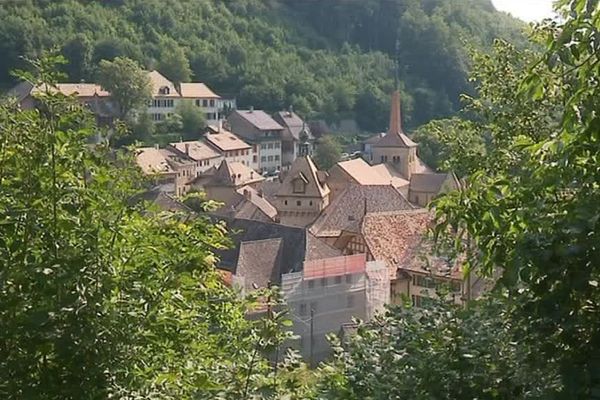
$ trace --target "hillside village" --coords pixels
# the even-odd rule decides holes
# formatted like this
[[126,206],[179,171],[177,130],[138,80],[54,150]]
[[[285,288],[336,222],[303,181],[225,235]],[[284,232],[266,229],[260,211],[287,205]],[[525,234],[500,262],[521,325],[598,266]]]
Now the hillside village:
[[[137,164],[153,185],[143,198],[163,208],[188,213],[193,211],[180,202],[189,193],[204,193],[205,199],[218,202],[219,207],[211,213],[213,219],[225,221],[233,234],[234,248],[220,252],[218,266],[224,273],[229,284],[246,292],[275,285],[280,287],[289,305],[299,340],[291,344],[313,361],[323,359],[329,354],[328,333],[341,333],[350,327],[353,318],[368,320],[388,304],[399,304],[408,299],[416,308],[424,304],[443,286],[448,287],[451,299],[460,303],[478,296],[485,288],[484,281],[471,277],[465,279],[456,261],[435,255],[426,235],[433,218],[428,206],[436,196],[460,188],[461,184],[452,172],[434,172],[418,157],[418,145],[403,132],[399,90],[392,92],[388,130],[366,140],[360,157],[340,161],[327,171],[318,170],[312,158],[317,143],[307,122],[291,109],[270,115],[262,110],[235,108],[235,101],[222,98],[202,83],[175,84],[155,70],[148,73],[152,88],[152,99],[147,110],[153,122],[159,122],[171,115],[180,101],[190,101],[206,113],[207,128],[198,140],[173,142],[162,148],[158,146],[137,148],[134,155]],[[75,84],[57,84],[55,90],[74,96],[91,110],[99,124],[111,124],[115,106],[110,94],[98,85],[85,83]],[[12,90],[23,108],[35,107],[33,97],[40,89],[24,82]]]

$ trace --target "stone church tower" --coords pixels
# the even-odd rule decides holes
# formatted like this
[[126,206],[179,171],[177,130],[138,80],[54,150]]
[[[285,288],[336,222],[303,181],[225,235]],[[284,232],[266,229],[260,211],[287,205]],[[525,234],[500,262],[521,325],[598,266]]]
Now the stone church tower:
[[278,212],[281,224],[301,227],[305,227],[314,221],[325,207],[329,204],[330,189],[325,182],[326,175],[317,169],[310,156],[302,156],[297,158],[292,165],[283,182],[280,189],[277,193],[275,206]]
[[408,181],[418,166],[417,157],[417,144],[411,140],[408,136],[403,133],[401,123],[400,95],[399,90],[395,90],[392,95],[391,103],[389,127],[386,135],[373,145],[373,164],[387,163],[393,165]]

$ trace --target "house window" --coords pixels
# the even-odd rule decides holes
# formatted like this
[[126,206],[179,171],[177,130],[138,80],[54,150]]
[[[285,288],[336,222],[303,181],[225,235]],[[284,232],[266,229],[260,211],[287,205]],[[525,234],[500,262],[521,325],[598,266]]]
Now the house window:
[[340,276],[335,276],[334,281],[335,284],[338,285],[336,284],[341,284],[342,282],[342,277]]
[[314,280],[309,280],[308,283],[308,287],[309,289],[313,289],[314,287]]
[[274,147],[275,149],[279,149],[281,145],[279,144],[281,143],[278,142],[274,143]]
[[209,103],[210,103],[210,107],[214,107],[215,105],[215,100],[213,99],[211,99]]
[[393,163],[396,164],[400,163],[400,156],[393,156]]
[[297,206],[301,206],[301,200],[297,200],[296,202]]
[[263,144],[260,145],[261,150],[266,150],[267,146],[267,145],[263,143]]
[[167,95],[170,94],[170,88],[166,86],[159,88],[159,94]]
[[328,278],[325,277],[321,278],[321,285],[322,287],[326,287],[327,285],[327,279]]
[[195,105],[199,107],[201,104],[200,100],[196,99],[198,100],[195,100]]
[[208,105],[208,100],[204,99],[202,101],[202,105],[203,107],[207,107]]
[[388,157],[384,155],[382,155],[381,158],[381,162],[384,163],[388,161]]
[[261,162],[264,162],[262,163],[266,162],[267,159],[266,156],[261,156]]
[[284,203],[287,207],[288,204],[288,201],[286,200],[285,199]]
[[269,149],[273,149],[273,143],[268,143],[267,148]]
[[312,206],[313,206],[313,201],[311,201],[313,200],[309,201],[309,205]]
[[268,162],[272,162],[273,160],[273,156],[268,156]]
[[352,295],[348,295],[347,298],[347,308],[353,308],[354,306],[354,296]]
[[419,197],[417,194],[415,197],[415,203],[419,204]]
[[275,155],[274,158],[275,161],[279,161],[280,158],[279,155]]
[[256,163],[257,163],[257,157],[258,156],[254,155],[252,160],[254,160],[251,162]]
[[301,316],[305,316],[307,313],[307,308],[305,303],[301,303],[299,309],[299,313]]

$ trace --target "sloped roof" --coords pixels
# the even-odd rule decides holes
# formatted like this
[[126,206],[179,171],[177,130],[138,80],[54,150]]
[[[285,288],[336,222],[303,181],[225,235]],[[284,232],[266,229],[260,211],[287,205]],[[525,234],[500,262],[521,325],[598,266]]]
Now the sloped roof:
[[361,158],[358,158],[341,162],[335,164],[359,184],[364,185],[389,185],[391,180],[392,179],[386,179],[386,177],[373,168]]
[[393,133],[388,133],[379,140],[373,143],[373,147],[412,147],[419,146],[415,142],[411,140],[408,136],[403,133],[399,132]]
[[[281,239],[279,277],[272,282],[280,283],[282,274],[302,271],[304,261],[337,256],[341,255],[340,251],[332,248],[319,239],[311,236],[306,229],[252,220],[227,218],[217,218],[224,220],[230,233],[230,237],[234,245],[232,248],[216,251],[220,258],[220,267],[235,273],[238,265],[238,260],[242,243],[272,239]],[[270,266],[256,265],[260,268],[273,268]]]
[[221,151],[243,150],[252,148],[251,146],[236,135],[229,131],[222,128],[210,127],[211,132],[206,133],[204,137],[206,141]]
[[409,185],[409,181],[405,179],[401,173],[395,168],[387,163],[372,165],[371,168],[379,174],[385,178],[383,179],[397,188],[404,187]]
[[181,97],[188,98],[209,98],[218,99],[221,97],[216,94],[207,86],[203,83],[194,82],[196,83],[180,83],[180,91]]
[[196,161],[206,160],[215,158],[220,157],[220,154],[204,143],[197,141],[187,141],[183,142],[178,142],[170,143],[170,145],[178,151],[188,156],[192,159]]
[[344,231],[359,233],[363,218],[367,213],[391,211],[406,210],[415,209],[402,194],[396,189],[390,185],[361,185],[351,184],[320,214],[320,215],[310,228],[311,233],[319,237],[337,237]]
[[274,119],[281,125],[285,128],[284,133],[284,139],[292,139],[298,141],[301,139],[302,132],[305,131],[308,137],[308,140],[314,139],[314,138],[308,126],[302,118],[292,111],[281,111],[274,114]]
[[58,83],[54,86],[47,85],[42,87],[35,86],[28,82],[21,82],[8,92],[9,96],[14,97],[19,101],[21,101],[28,96],[33,94],[45,92],[47,90],[53,93],[61,93],[66,96],[87,97],[91,97],[95,96],[102,97],[109,97],[111,94],[99,85],[92,83]]
[[283,130],[284,128],[279,124],[265,112],[261,110],[235,110],[234,113],[236,113],[247,121],[255,127],[260,130]]
[[[330,190],[326,183],[321,183],[319,180],[316,167],[310,156],[297,157],[294,161],[279,189],[276,196],[312,197],[324,198],[329,194]],[[302,179],[306,184],[304,193],[294,193],[293,182],[297,179]]]
[[378,142],[381,138],[385,136],[385,133],[383,132],[379,133],[378,133],[366,139],[361,143],[366,144],[374,144]]
[[415,173],[411,175],[409,191],[432,193],[439,193],[441,190],[444,183],[449,179],[455,185],[454,189],[459,187],[458,181],[453,173]]
[[[174,84],[159,72],[155,70],[148,72],[148,76],[151,85],[152,95],[158,97],[180,97],[180,95],[176,88]],[[160,89],[164,87],[169,88],[169,94],[161,94]]]
[[280,282],[281,270],[281,257],[283,242],[282,238],[268,239],[244,242],[240,242],[239,253],[235,274],[244,277],[246,290],[252,290],[254,287],[259,288],[267,288],[270,282],[276,283]]
[[159,173],[166,174],[176,172],[168,161],[168,157],[173,154],[169,151],[164,149],[158,149],[154,147],[146,147],[142,148],[136,149],[136,162],[145,174],[154,174]]
[[[245,186],[238,189],[237,193],[243,196],[246,201],[243,203],[249,203],[253,205],[260,210],[272,220],[274,220],[277,216],[277,209],[264,197],[260,194],[257,190],[250,186]],[[239,218],[246,218],[242,213],[236,216]]]
[[433,218],[432,213],[425,209],[416,209],[393,212],[368,214],[363,221],[361,232],[368,247],[375,260],[385,261],[390,268],[439,276],[460,279],[461,274],[457,263],[451,264],[442,257],[435,256],[430,242],[426,237],[427,229]]
[[262,176],[251,168],[239,162],[230,162],[226,160],[223,160],[212,177],[208,185],[218,185],[241,186],[262,181],[265,179]]

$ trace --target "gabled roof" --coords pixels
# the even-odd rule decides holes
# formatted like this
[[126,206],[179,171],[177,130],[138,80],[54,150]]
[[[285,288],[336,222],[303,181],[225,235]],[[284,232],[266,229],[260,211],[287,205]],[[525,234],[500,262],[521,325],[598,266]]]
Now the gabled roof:
[[223,160],[207,185],[212,185],[241,186],[262,181],[265,179],[262,176],[251,168],[239,162],[230,162],[226,160]]
[[[388,185],[392,182],[385,177],[361,158],[356,158],[348,161],[338,162],[336,165],[340,168],[357,183],[361,185]],[[331,168],[337,167],[335,166]]]
[[66,96],[85,97],[92,97],[96,96],[101,97],[109,97],[110,93],[102,88],[101,86],[93,83],[58,83],[53,86],[48,85],[40,87],[35,86],[28,82],[21,82],[8,92],[8,96],[15,97],[20,102],[28,96],[33,94],[45,92],[47,90],[53,93],[61,93]]
[[206,133],[204,137],[206,141],[221,151],[244,150],[252,147],[247,143],[231,132],[222,128],[213,127],[209,127],[209,132]]
[[260,130],[283,130],[284,128],[279,124],[265,112],[261,110],[236,110],[232,113],[236,113],[255,127]]
[[[324,198],[329,194],[330,190],[326,183],[320,182],[317,168],[309,155],[296,158],[279,189],[276,196],[312,197]],[[294,193],[294,181],[297,179],[302,179],[305,183],[305,193]]]
[[274,118],[278,123],[284,127],[284,139],[293,140],[297,141],[301,140],[302,132],[305,132],[308,140],[312,140],[314,138],[308,126],[302,118],[292,111],[280,111],[275,114]]
[[218,99],[221,97],[216,94],[209,88],[203,83],[194,82],[196,83],[180,83],[180,91],[181,97],[188,98],[207,98]]
[[411,175],[409,190],[414,192],[439,193],[442,189],[442,187],[447,180],[450,183],[453,189],[459,188],[459,184],[458,180],[453,173],[415,173]]
[[187,141],[185,142],[178,142],[170,143],[170,145],[182,154],[186,155],[192,159],[196,161],[207,160],[220,157],[220,154],[204,143],[197,141]]
[[244,242],[240,242],[239,253],[235,274],[244,278],[244,285],[247,290],[251,290],[255,288],[265,288],[269,286],[269,282],[276,283],[280,282],[281,270],[281,256],[283,245],[283,238],[274,238],[268,239]]
[[[180,95],[176,88],[174,84],[159,72],[155,70],[148,73],[148,77],[151,85],[152,95],[156,97],[180,97]],[[162,88],[168,88],[168,94],[160,93]]]
[[237,193],[241,195],[245,201],[243,201],[244,206],[240,207],[235,207],[240,209],[236,215],[238,218],[242,218],[253,219],[248,217],[250,216],[244,214],[244,212],[251,212],[248,208],[247,204],[250,204],[257,208],[269,218],[274,221],[277,216],[277,210],[264,196],[251,186],[245,186],[238,189]]
[[396,189],[390,185],[361,185],[351,184],[320,214],[320,215],[310,228],[311,233],[318,237],[337,237],[344,231],[358,233],[363,219],[367,213],[405,210],[411,210],[415,207],[410,204],[406,198]]
[[388,163],[384,163],[371,166],[372,169],[379,174],[384,177],[385,181],[386,181],[396,188],[405,187],[409,185],[409,181],[395,168]]
[[[220,267],[235,273],[237,268],[242,243],[260,241],[271,239],[281,239],[279,276],[272,282],[280,283],[282,274],[302,271],[304,261],[323,258],[339,256],[341,252],[328,246],[322,241],[314,237],[304,228],[295,227],[244,219],[218,218],[224,220],[230,233],[230,237],[234,245],[232,248],[216,251],[220,258]],[[254,268],[271,271],[275,268],[273,264],[267,266],[264,262],[253,264]],[[267,242],[271,250],[276,242]]]
[[385,136],[385,133],[383,132],[379,133],[378,133],[366,139],[361,143],[366,144],[374,144],[378,142],[381,138]]
[[168,174],[175,173],[175,171],[168,159],[173,153],[165,149],[160,149],[153,147],[136,148],[136,162],[145,174]]
[[361,230],[362,235],[369,249],[375,260],[386,262],[388,266],[394,270],[398,269],[413,272],[457,279],[462,277],[457,263],[451,263],[443,258],[435,255],[432,247],[426,235],[429,224],[432,223],[433,215],[428,209],[416,209],[385,213],[368,214],[364,219]]

